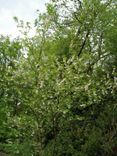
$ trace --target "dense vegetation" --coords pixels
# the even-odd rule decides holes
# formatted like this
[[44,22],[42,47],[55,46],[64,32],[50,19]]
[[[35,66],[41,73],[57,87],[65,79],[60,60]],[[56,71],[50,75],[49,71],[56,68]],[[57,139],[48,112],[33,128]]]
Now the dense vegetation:
[[38,17],[35,21],[36,34],[30,38],[28,34],[31,28],[28,22],[26,24],[15,17],[15,19],[22,34],[22,37],[11,40],[10,37],[6,37],[1,35],[0,40],[0,151],[12,156],[115,156],[117,153],[117,45],[116,41],[117,35],[117,19],[117,0],[52,0],[47,6],[47,12],[42,14],[38,13]]

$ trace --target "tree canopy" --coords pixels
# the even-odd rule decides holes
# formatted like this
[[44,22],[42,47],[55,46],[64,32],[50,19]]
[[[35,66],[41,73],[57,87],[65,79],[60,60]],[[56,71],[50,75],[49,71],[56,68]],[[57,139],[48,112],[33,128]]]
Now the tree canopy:
[[13,156],[98,156],[115,156],[117,153],[117,46],[116,42],[117,34],[117,22],[116,18],[117,14],[117,0],[52,0],[47,4],[47,11],[42,14],[38,12],[38,16],[35,20],[34,25],[36,32],[33,37],[29,37],[29,33],[31,29],[29,22],[19,21],[16,16],[14,18],[23,36],[13,39],[8,36],[0,35],[0,152]]

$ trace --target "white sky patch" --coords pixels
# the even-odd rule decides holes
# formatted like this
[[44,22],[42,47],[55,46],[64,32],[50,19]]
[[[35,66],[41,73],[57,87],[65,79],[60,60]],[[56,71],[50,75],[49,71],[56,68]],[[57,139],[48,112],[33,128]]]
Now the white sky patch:
[[10,36],[15,37],[19,35],[20,34],[17,28],[16,23],[15,23],[13,18],[14,16],[18,17],[19,20],[23,20],[25,22],[29,21],[29,22],[33,23],[35,18],[37,17],[36,9],[37,10],[41,11],[39,12],[44,12],[46,10],[45,3],[46,3],[50,0],[5,0],[0,0],[0,34],[5,35],[12,35]]

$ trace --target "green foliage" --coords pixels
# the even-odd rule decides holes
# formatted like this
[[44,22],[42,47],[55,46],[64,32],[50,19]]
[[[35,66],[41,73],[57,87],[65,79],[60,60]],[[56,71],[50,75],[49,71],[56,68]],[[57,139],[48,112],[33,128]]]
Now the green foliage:
[[0,36],[0,121],[0,151],[7,153],[12,156],[83,156],[115,156],[117,152],[117,67],[116,38],[117,34],[116,27],[116,16],[117,12],[116,5],[116,1],[112,0],[101,1],[101,0],[78,1],[74,0],[63,1],[59,0],[59,1],[54,0],[47,4],[47,12],[39,15],[35,22],[36,33],[34,37],[29,37],[28,34],[31,28],[30,23],[26,23],[26,27],[23,21],[19,21],[15,16],[14,18],[23,34],[22,38],[12,40],[8,37]]

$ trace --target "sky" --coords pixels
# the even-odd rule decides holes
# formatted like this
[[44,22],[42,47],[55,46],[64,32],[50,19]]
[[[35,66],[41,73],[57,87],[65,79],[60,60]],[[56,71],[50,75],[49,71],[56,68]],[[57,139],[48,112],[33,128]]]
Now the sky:
[[40,10],[38,11],[43,12],[46,10],[45,5],[46,2],[48,2],[48,0],[0,0],[0,34],[5,35],[11,35],[13,37],[17,37],[19,35],[19,31],[18,30],[15,22],[13,18],[15,16],[19,17],[17,18],[26,22],[28,21],[33,23],[34,20],[37,16],[37,14],[36,10]]

